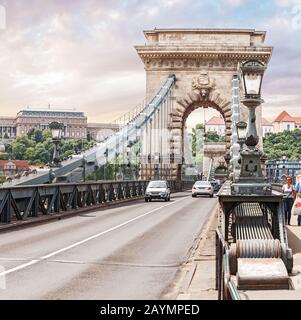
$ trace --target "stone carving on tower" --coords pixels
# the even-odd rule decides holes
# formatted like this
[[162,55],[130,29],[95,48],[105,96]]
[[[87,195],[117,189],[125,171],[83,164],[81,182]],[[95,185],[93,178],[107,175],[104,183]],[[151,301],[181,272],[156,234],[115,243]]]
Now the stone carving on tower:
[[214,78],[210,78],[207,71],[206,70],[202,70],[199,76],[199,77],[193,79],[192,84],[192,89],[194,90],[198,90],[199,93],[202,100],[208,100],[209,95],[211,90],[213,90],[215,87],[215,80]]

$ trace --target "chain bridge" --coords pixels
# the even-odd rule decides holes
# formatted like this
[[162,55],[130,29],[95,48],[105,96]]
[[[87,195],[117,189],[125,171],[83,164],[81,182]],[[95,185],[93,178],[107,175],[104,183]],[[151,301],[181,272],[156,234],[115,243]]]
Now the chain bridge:
[[[144,65],[146,73],[146,102],[141,106],[130,111],[119,120],[120,130],[104,142],[81,154],[86,163],[85,173],[89,174],[109,161],[113,161],[118,156],[129,153],[127,148],[136,146],[137,157],[130,161],[135,162],[139,168],[136,178],[143,179],[149,179],[156,177],[172,180],[181,181],[185,162],[184,145],[184,136],[186,119],[192,111],[198,108],[213,108],[220,112],[225,121],[226,131],[226,151],[230,150],[233,131],[233,116],[235,121],[247,119],[246,107],[240,105],[240,90],[242,85],[239,80],[237,67],[240,62],[251,59],[258,59],[268,64],[273,48],[264,46],[265,32],[246,29],[240,30],[216,29],[157,29],[144,32],[147,41],[145,45],[135,46],[136,50]],[[52,170],[56,178],[62,177],[71,182],[79,181],[82,175],[78,169],[83,167],[83,160],[78,156],[63,162],[61,166]],[[41,184],[49,182],[50,178],[49,171],[44,171],[22,178],[4,186],[18,185]],[[262,139],[261,118],[261,106],[257,110],[256,124],[260,137],[260,144]]]

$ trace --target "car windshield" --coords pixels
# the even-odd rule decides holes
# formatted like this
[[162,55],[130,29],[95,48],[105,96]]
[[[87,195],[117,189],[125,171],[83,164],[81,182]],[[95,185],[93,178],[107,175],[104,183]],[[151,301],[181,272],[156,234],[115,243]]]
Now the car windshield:
[[210,183],[206,181],[197,181],[195,184],[195,186],[206,186],[210,185]]
[[149,183],[148,188],[166,188],[167,186],[166,187],[166,182],[162,181],[153,181]]

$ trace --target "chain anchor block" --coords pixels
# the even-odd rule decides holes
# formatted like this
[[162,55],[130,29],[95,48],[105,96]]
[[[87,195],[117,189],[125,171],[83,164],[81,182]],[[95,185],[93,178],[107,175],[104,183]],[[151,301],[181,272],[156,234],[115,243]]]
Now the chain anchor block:
[[230,274],[235,275],[237,272],[237,259],[240,258],[281,258],[283,255],[280,241],[277,239],[254,239],[250,240],[237,240],[237,242],[232,244],[231,245],[228,252],[229,258]]

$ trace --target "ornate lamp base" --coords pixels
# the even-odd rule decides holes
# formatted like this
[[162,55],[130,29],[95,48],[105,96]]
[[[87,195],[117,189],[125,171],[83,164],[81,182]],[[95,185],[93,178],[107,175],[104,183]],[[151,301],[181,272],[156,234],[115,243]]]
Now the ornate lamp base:
[[265,182],[265,178],[262,173],[261,166],[261,158],[263,154],[260,150],[256,149],[247,149],[241,151],[241,171],[240,175],[238,179],[232,183],[231,188],[231,194],[242,194],[271,195],[272,191],[271,185]]

